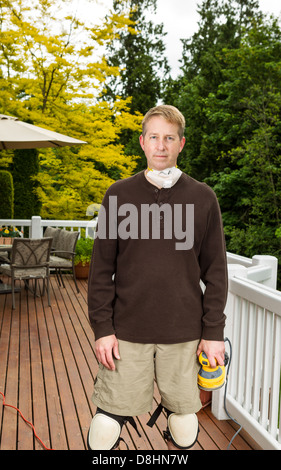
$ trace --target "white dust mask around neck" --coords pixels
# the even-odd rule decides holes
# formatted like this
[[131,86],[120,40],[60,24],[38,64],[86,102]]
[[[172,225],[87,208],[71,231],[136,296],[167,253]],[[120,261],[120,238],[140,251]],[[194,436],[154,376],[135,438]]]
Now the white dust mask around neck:
[[159,170],[153,170],[149,168],[146,175],[152,182],[156,183],[159,187],[164,188],[170,188],[177,182],[180,177],[182,173],[182,171],[175,167],[171,167],[173,168],[167,168],[163,170],[157,171]]

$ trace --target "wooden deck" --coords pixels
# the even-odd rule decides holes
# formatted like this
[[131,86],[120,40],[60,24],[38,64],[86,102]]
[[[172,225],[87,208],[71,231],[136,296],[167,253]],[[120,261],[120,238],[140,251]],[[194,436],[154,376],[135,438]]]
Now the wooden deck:
[[[16,295],[16,311],[11,309],[11,295],[0,294],[0,390],[5,396],[6,404],[16,406],[27,420],[33,423],[37,434],[47,448],[58,450],[86,450],[87,433],[95,408],[91,401],[94,380],[98,367],[94,352],[94,336],[89,324],[87,314],[87,282],[79,281],[80,293],[77,295],[71,275],[64,275],[66,288],[59,288],[55,276],[51,276],[51,308],[47,303],[47,296],[36,298],[22,287],[21,292]],[[39,440],[35,438],[31,426],[26,424],[15,409],[3,405],[3,398],[0,394],[0,450],[38,450],[44,448]],[[235,431],[230,421],[216,421],[208,406],[199,412],[200,432],[194,450],[217,450],[226,448]],[[149,418],[148,414],[137,418],[137,424],[141,434],[140,438],[130,425],[125,427],[122,434],[128,445],[130,450],[167,450],[162,432],[166,427],[166,418],[162,413],[153,429],[145,425]],[[231,450],[251,450],[252,446],[239,434],[232,443]],[[159,403],[159,395],[155,386],[154,407]],[[122,442],[121,449],[126,449]]]

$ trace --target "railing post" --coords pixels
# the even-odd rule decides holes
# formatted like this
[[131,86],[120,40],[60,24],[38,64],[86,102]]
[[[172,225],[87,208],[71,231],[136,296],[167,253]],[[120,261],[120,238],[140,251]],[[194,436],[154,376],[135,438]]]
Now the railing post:
[[[225,385],[219,389],[212,392],[212,414],[219,420],[224,420],[229,418],[225,411],[224,406],[224,399]],[[227,301],[225,309],[226,321],[225,332],[225,336],[230,340],[231,344],[233,339],[232,335],[233,331],[233,320],[235,304],[235,297],[228,289],[228,294]],[[237,264],[228,264],[228,275],[229,279],[232,277],[236,276],[247,277],[247,268],[241,265]],[[227,351],[227,344],[226,349]]]
[[270,266],[271,268],[271,276],[270,278],[263,281],[262,284],[268,287],[275,289],[277,288],[277,278],[278,264],[278,260],[276,257],[268,255],[256,255],[252,257],[253,265],[254,266],[259,266],[257,265],[266,266]]
[[31,223],[31,229],[30,238],[41,238],[42,236],[41,217],[39,216],[32,216]]

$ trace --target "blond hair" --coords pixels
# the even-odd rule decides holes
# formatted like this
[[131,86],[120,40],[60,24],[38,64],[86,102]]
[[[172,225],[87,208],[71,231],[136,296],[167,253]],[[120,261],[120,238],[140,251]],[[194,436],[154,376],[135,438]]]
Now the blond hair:
[[150,109],[146,114],[143,119],[142,124],[142,133],[144,137],[146,133],[146,126],[148,121],[154,116],[160,116],[169,122],[178,126],[178,133],[181,140],[184,136],[185,124],[185,119],[181,112],[175,107],[170,105],[160,105]]

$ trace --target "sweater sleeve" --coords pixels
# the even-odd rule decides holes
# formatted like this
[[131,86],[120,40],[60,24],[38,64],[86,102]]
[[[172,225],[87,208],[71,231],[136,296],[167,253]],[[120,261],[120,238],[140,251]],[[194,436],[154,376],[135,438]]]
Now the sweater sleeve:
[[96,340],[101,337],[110,335],[115,333],[113,321],[113,308],[115,296],[115,287],[114,276],[116,268],[117,242],[116,237],[111,238],[107,236],[109,221],[108,201],[109,197],[107,192],[102,203],[103,210],[100,212],[97,230],[97,235],[95,239],[89,274],[88,285],[88,311],[90,323],[95,335]]
[[225,240],[221,215],[219,204],[213,192],[213,200],[210,208],[207,225],[204,238],[201,246],[200,257],[201,278],[205,286],[203,301],[202,334],[202,338],[208,340],[216,340],[220,341],[224,339],[223,335],[225,323],[225,318],[224,309],[226,304],[228,283],[227,276],[227,266]]

